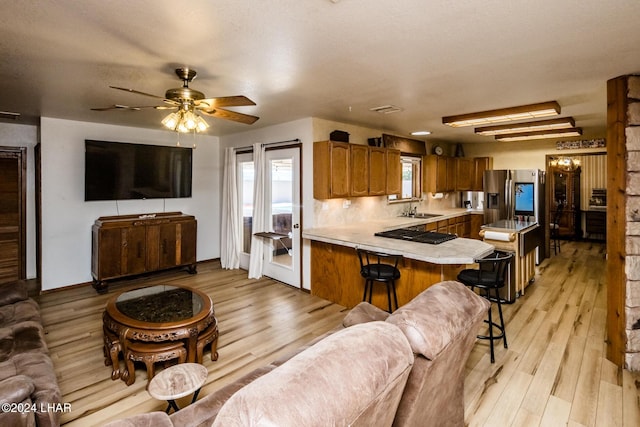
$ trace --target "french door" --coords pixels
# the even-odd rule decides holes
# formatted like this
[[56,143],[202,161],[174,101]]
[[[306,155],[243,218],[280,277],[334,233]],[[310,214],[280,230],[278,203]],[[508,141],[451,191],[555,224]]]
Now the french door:
[[239,210],[242,214],[242,235],[243,249],[240,262],[242,268],[248,268],[253,234],[262,231],[270,232],[271,237],[261,238],[260,243],[264,245],[263,274],[287,284],[297,287],[301,287],[301,235],[300,220],[301,216],[300,155],[300,146],[268,149],[265,154],[266,163],[264,180],[265,220],[268,230],[253,230],[253,183],[255,175],[252,153],[239,154],[237,158],[238,186],[238,198],[241,205]]

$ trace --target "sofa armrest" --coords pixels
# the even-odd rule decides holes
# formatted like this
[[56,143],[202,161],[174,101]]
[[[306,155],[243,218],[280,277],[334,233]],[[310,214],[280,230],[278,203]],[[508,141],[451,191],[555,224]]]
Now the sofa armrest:
[[0,306],[5,305],[12,304],[16,302],[28,299],[27,286],[22,282],[14,282],[10,283],[7,283],[0,285]]
[[358,324],[366,323],[374,321],[385,321],[389,315],[389,313],[367,302],[361,302],[352,309],[345,317],[343,321],[343,327],[349,327]]
[[16,375],[0,381],[0,403],[4,404],[7,403],[20,403],[30,398],[35,389],[35,386],[31,378],[24,375]]

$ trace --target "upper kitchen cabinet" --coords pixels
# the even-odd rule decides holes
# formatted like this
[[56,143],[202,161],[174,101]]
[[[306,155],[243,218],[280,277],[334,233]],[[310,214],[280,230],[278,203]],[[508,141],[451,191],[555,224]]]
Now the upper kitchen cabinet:
[[365,196],[369,195],[369,147],[364,145],[350,144],[350,195],[354,197]]
[[477,157],[472,159],[474,163],[473,176],[473,181],[471,191],[483,191],[483,175],[485,170],[491,170],[493,167],[493,161],[492,157]]
[[368,195],[374,196],[375,195],[383,195],[387,194],[387,176],[388,172],[387,157],[387,151],[385,148],[377,147],[369,147],[369,158],[368,171],[369,175],[368,184]]
[[386,149],[386,195],[400,195],[402,192],[402,171],[401,154],[400,150],[390,149]]
[[453,191],[455,184],[455,162],[454,158],[450,157],[434,155],[426,155],[423,160],[424,167],[423,170],[423,186],[424,192],[436,193]]
[[468,191],[472,190],[473,185],[474,171],[474,159],[470,158],[460,157],[454,158],[455,170],[455,191]]
[[349,143],[329,141],[314,142],[314,169],[313,173],[314,177],[314,199],[343,198],[349,197],[350,187],[350,162],[351,152]]
[[314,198],[319,199],[341,198],[384,195],[391,194],[400,194],[402,190],[402,170],[399,150],[333,141],[314,142]]

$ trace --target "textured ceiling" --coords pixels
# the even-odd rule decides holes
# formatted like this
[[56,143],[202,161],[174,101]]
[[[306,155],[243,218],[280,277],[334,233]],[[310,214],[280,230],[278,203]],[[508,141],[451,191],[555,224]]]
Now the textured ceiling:
[[[0,0],[0,111],[20,112],[27,118],[47,117],[155,128],[166,112],[153,110],[94,112],[89,109],[113,104],[156,105],[154,99],[108,88],[111,84],[163,96],[166,89],[181,86],[172,69],[187,65],[199,71],[191,86],[209,97],[244,94],[258,104],[234,110],[261,117],[250,126],[209,118],[209,134],[223,135],[311,116],[383,129],[401,135],[425,128],[433,132],[431,139],[468,142],[488,141],[468,128],[455,130],[441,124],[441,116],[554,100],[560,102],[563,116],[573,115],[585,138],[605,136],[606,81],[613,77],[640,72],[640,1],[632,0],[443,1],[437,0],[315,0],[137,1],[69,0],[16,2]],[[392,103],[403,111],[383,116],[368,109]]]

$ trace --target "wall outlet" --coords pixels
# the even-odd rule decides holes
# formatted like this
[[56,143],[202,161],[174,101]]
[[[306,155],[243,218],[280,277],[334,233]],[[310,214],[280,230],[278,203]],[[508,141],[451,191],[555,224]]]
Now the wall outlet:
[[321,210],[324,211],[330,210],[329,209],[329,204],[326,202],[322,202],[321,206]]
[[346,209],[350,207],[351,203],[351,201],[349,200],[344,200],[343,203],[343,208]]

